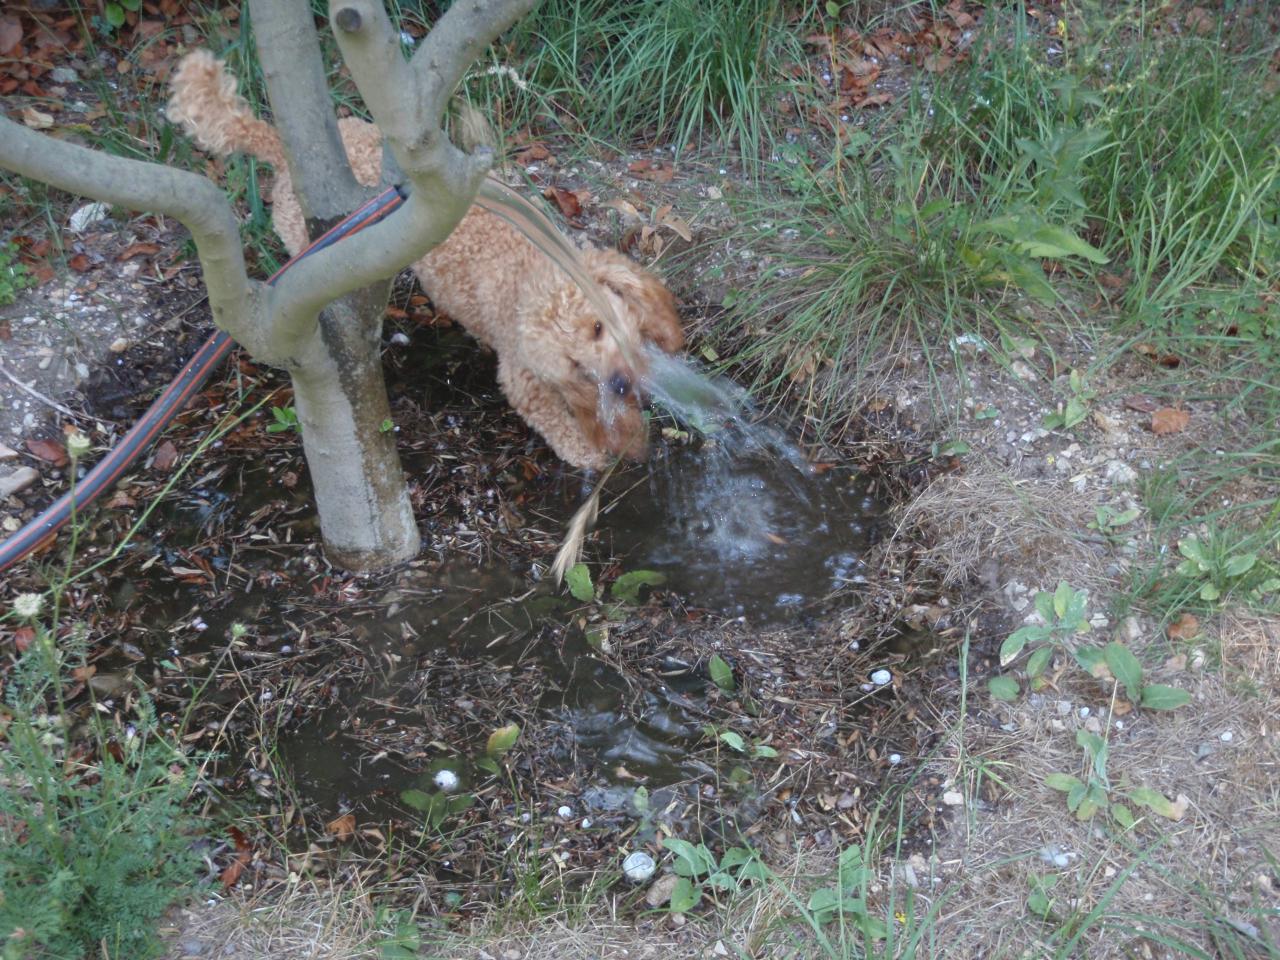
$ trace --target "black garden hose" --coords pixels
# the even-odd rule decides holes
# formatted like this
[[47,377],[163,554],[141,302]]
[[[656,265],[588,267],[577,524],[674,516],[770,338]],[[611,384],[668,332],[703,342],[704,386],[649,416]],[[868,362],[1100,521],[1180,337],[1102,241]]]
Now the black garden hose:
[[[112,486],[176,417],[236,346],[231,337],[219,330],[205,342],[172,382],[117,444],[76,485],[73,492],[66,493],[0,545],[0,571],[5,570],[53,538],[70,520],[74,510],[83,510]],[[391,187],[360,207],[283,265],[267,282],[272,283],[300,259],[381,220],[403,203],[407,196],[399,187]]]

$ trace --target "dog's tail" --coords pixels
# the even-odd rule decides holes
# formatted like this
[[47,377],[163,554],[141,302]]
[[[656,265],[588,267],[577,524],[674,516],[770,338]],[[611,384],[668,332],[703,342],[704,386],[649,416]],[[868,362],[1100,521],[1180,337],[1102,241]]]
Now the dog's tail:
[[195,50],[181,60],[170,79],[172,94],[167,107],[169,120],[180,124],[202,148],[219,155],[243,152],[278,167],[284,164],[284,151],[280,135],[271,125],[255,116],[250,106],[237,91],[235,78],[226,70],[225,65],[206,50]]

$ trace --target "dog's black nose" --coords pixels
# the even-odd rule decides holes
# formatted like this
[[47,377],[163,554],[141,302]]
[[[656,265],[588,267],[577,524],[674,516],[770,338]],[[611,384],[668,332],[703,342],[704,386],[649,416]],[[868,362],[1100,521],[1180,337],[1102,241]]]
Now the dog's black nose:
[[607,386],[609,391],[619,396],[625,396],[631,388],[631,383],[629,379],[621,373],[615,373],[607,380]]

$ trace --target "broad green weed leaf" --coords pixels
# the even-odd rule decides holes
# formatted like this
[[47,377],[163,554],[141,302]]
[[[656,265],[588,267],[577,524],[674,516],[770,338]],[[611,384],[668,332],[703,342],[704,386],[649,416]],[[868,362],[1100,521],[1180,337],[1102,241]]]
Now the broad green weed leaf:
[[709,661],[708,667],[711,678],[717,687],[726,692],[734,692],[735,686],[732,667],[718,654],[713,654]]
[[734,731],[724,731],[719,734],[718,739],[726,744],[732,749],[740,753],[745,752],[745,742],[742,736]]
[[673,888],[670,900],[670,911],[677,913],[686,913],[698,905],[702,898],[702,890],[700,885],[695,885],[688,877],[680,877]]
[[645,586],[657,586],[666,582],[666,575],[656,571],[648,570],[636,570],[621,574],[613,584],[611,590],[612,596],[623,603],[634,604],[638,603],[641,588]]
[[1058,773],[1053,773],[1046,777],[1045,783],[1052,789],[1063,792],[1070,792],[1083,787],[1083,783],[1076,777],[1070,774]]
[[1226,563],[1224,569],[1227,576],[1232,577],[1238,577],[1249,571],[1255,564],[1257,560],[1257,553],[1248,553],[1244,554],[1237,554],[1229,558]]
[[1108,667],[1115,678],[1123,685],[1130,700],[1136,702],[1142,691],[1142,667],[1135,655],[1123,644],[1113,640],[1104,647],[1104,656]]
[[1014,678],[1006,676],[998,676],[988,679],[988,688],[991,695],[996,699],[1008,702],[1016,700],[1020,691],[1020,687]]
[[486,745],[486,755],[495,758],[500,757],[509,751],[514,745],[518,739],[521,731],[519,725],[512,723],[496,729],[489,735]]
[[1140,705],[1149,709],[1162,710],[1172,710],[1185,705],[1190,702],[1191,696],[1187,691],[1166,685],[1152,684],[1143,687],[1140,701]]
[[1053,646],[1043,646],[1034,651],[1028,659],[1026,669],[1028,677],[1034,678],[1042,675],[1049,664],[1053,653]]
[[566,572],[565,579],[571,594],[575,599],[581,602],[588,602],[594,598],[594,590],[589,569],[585,563],[577,563]]

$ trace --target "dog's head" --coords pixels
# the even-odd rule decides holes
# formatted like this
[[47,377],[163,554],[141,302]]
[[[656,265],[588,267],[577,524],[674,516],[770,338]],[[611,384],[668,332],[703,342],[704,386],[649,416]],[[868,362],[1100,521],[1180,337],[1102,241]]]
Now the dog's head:
[[582,253],[584,266],[610,304],[618,323],[607,323],[576,283],[561,274],[552,292],[540,305],[538,315],[524,317],[522,344],[529,351],[524,361],[539,378],[557,391],[591,442],[608,453],[641,459],[647,449],[647,430],[641,410],[645,401],[637,389],[645,372],[645,347],[651,343],[670,354],[683,347],[684,338],[672,294],[657,278],[617,251],[586,250]]

